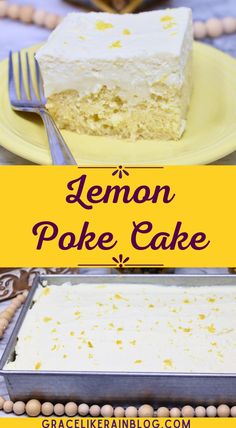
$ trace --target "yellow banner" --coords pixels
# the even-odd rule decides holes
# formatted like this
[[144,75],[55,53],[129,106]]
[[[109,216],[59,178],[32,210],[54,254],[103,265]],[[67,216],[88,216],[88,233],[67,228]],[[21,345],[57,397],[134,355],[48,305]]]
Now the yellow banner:
[[213,166],[153,167],[69,167],[8,166],[0,168],[1,198],[1,217],[0,226],[1,248],[0,267],[39,266],[72,267],[81,266],[134,267],[138,266],[163,267],[223,267],[236,265],[236,208],[235,197],[236,167]]
[[38,418],[0,418],[0,424],[1,428],[231,428],[235,427],[236,422],[234,418],[192,418],[188,419],[178,418],[179,419],[171,418],[103,418],[52,418],[46,418],[48,419]]

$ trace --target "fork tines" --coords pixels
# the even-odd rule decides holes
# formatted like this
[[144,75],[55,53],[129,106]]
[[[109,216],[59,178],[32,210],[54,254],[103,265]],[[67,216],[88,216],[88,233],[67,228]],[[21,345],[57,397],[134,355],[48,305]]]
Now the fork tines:
[[41,76],[39,66],[35,56],[33,56],[33,65],[28,52],[25,53],[17,52],[15,56],[11,51],[9,57],[8,83],[9,87],[9,95],[11,103],[14,107],[19,107],[23,105],[26,107],[35,107],[44,106],[46,101],[44,96]]

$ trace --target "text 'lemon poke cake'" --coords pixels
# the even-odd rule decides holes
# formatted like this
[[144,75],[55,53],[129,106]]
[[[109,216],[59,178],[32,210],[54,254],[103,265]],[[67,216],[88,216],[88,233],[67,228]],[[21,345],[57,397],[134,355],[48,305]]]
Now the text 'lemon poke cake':
[[139,372],[234,373],[236,356],[236,330],[235,326],[236,308],[236,291],[232,291],[232,287],[221,286],[201,287],[160,286],[144,284],[104,284],[53,285],[39,288],[34,297],[34,303],[28,311],[19,333],[13,361],[8,362],[5,369],[9,370],[96,371]]
[[45,94],[48,100],[47,106],[59,127],[83,134],[102,136],[115,136],[119,138],[144,139],[179,139],[186,128],[186,117],[191,95],[192,57],[192,17],[190,8],[177,8],[143,13],[118,15],[105,13],[70,13],[50,36],[47,42],[38,52],[36,56],[40,66],[44,82]]

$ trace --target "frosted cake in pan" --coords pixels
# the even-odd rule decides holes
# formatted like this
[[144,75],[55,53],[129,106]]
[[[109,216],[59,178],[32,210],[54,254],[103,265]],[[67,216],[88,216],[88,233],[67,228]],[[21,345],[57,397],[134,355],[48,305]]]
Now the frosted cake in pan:
[[120,138],[143,139],[179,139],[186,128],[186,117],[191,95],[192,81],[192,47],[193,37],[191,8],[178,8],[158,11],[120,15],[104,13],[70,13],[53,32],[46,43],[38,52],[36,56],[40,66],[43,78],[48,110],[52,114],[60,128],[65,128],[83,134],[102,136],[115,136]]
[[235,326],[236,310],[236,290],[232,292],[232,287],[191,287],[143,285],[113,284],[100,285],[90,284],[81,284],[75,285],[65,284],[60,286],[39,287],[34,298],[34,304],[27,314],[19,333],[15,360],[6,364],[5,369],[9,370],[90,371],[171,372],[234,373],[236,354],[236,330]]

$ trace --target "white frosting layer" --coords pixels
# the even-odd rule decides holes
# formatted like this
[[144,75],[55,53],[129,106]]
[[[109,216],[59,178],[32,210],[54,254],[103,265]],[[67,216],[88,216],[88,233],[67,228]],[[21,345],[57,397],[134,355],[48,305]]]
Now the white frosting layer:
[[121,95],[133,103],[148,96],[152,93],[158,93],[158,89],[152,86],[155,82],[164,81],[177,87],[181,87],[185,77],[185,66],[192,48],[192,20],[191,9],[185,8],[179,8],[159,11],[120,15],[104,13],[72,13],[68,15],[50,36],[47,42],[38,52],[37,56],[43,76],[46,96],[70,89],[79,91],[81,96],[96,92],[104,85],[111,89],[115,87],[119,89]]
[[236,330],[235,326],[236,310],[236,290],[226,286],[185,288],[148,285],[106,284],[97,285],[81,284],[75,285],[65,284],[61,286],[40,287],[36,295],[34,306],[29,310],[20,332],[16,349],[17,356],[15,361],[7,364],[7,369],[48,370],[103,371],[160,372],[215,372],[224,373],[235,372],[236,348]]

